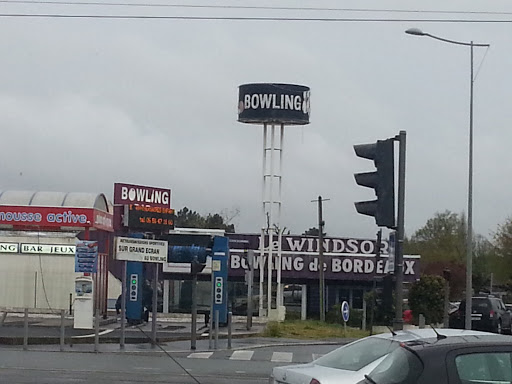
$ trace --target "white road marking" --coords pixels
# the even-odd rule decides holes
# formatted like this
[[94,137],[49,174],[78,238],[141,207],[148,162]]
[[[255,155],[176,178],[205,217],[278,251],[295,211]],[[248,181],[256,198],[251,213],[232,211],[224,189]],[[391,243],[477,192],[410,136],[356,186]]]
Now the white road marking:
[[239,351],[234,351],[230,358],[230,360],[247,360],[245,361],[251,360],[252,357],[254,353],[254,351],[246,350],[237,350]]
[[210,358],[213,354],[215,352],[198,352],[194,353],[191,353],[191,354],[187,356],[187,358],[191,358],[206,359]]
[[[95,337],[95,333],[87,335],[81,335],[71,337],[73,338],[84,338]],[[102,331],[98,333],[99,336],[104,335],[110,333],[114,331],[114,329],[109,329]]]
[[273,362],[292,362],[293,357],[293,353],[291,352],[273,352],[271,360]]

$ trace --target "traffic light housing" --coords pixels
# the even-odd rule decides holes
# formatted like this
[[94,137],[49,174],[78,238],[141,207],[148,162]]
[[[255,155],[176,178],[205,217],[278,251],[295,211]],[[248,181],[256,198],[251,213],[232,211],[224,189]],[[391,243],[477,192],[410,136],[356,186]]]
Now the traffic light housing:
[[215,295],[214,293],[215,304],[221,304],[223,299],[223,278],[221,277],[216,277],[215,280]]
[[130,282],[129,287],[130,285],[129,294],[129,300],[132,301],[137,301],[138,299],[138,274],[131,274],[130,277]]
[[354,145],[354,149],[357,156],[368,159],[373,160],[377,171],[362,173],[353,174],[357,184],[365,187],[374,188],[377,200],[356,202],[355,206],[358,213],[375,217],[376,224],[382,227],[395,228],[394,160],[394,139],[387,139],[385,140],[379,140],[375,143],[368,144]]

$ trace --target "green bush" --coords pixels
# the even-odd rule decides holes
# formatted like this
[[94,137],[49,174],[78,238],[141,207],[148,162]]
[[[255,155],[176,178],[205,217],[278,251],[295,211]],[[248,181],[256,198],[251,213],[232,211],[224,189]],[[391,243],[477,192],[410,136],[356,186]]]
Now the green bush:
[[[344,323],[341,312],[341,304],[336,304],[330,308],[326,315],[326,322],[333,324],[342,324]],[[361,328],[362,324],[363,310],[361,309],[350,309],[349,321],[346,324],[351,327]]]
[[415,319],[418,319],[419,314],[423,314],[425,317],[426,324],[440,323],[443,319],[444,303],[444,280],[442,277],[434,275],[422,275],[419,281],[412,284],[409,294],[408,303]]
[[362,327],[363,310],[361,309],[351,309],[350,312],[349,320],[347,323],[348,326],[360,328]]
[[264,336],[269,337],[280,337],[282,336],[282,332],[280,328],[280,326],[278,322],[269,322],[264,332]]
[[287,321],[296,320],[300,320],[301,318],[301,313],[296,311],[288,311],[287,309],[285,317],[286,322]]

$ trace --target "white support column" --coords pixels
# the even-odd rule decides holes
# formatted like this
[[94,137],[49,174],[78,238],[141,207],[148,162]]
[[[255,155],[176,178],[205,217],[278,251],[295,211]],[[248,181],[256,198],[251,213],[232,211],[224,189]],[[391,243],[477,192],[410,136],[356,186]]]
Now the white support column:
[[283,305],[283,300],[281,280],[282,256],[282,236],[283,228],[281,228],[281,219],[282,197],[282,171],[283,153],[284,131],[284,124],[281,124],[280,128],[279,141],[279,160],[277,172],[278,184],[278,191],[277,202],[278,208],[276,221],[277,225],[278,233],[277,266],[277,293],[276,306],[279,307]]
[[263,175],[262,186],[262,225],[260,243],[260,247],[259,280],[259,315],[260,317],[264,316],[264,291],[265,269],[265,263],[264,261],[266,257],[265,252],[265,240],[267,224],[266,210],[267,204],[267,184],[268,180],[267,169],[267,154],[268,150],[267,146],[268,138],[268,129],[267,124],[264,124],[263,129],[263,156],[262,171]]
[[269,315],[272,308],[272,274],[274,261],[273,252],[274,254],[273,245],[274,217],[273,213],[274,207],[274,192],[273,185],[275,181],[274,161],[275,157],[275,125],[271,124],[270,151],[269,188],[268,210],[269,220],[269,241],[267,265],[268,265],[267,296],[267,316]]
[[258,262],[259,270],[259,301],[258,299],[259,305],[259,317],[265,316],[264,315],[263,295],[264,289],[264,271],[265,273],[264,264],[263,260],[265,256],[264,252],[265,236],[265,232],[263,227],[261,231],[260,246],[260,254],[259,252],[260,260],[259,264]]

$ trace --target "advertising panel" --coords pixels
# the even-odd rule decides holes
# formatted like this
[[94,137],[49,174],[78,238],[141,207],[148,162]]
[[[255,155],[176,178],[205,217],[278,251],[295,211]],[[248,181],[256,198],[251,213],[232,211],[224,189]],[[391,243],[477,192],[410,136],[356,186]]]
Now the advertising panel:
[[239,86],[238,111],[238,121],[244,123],[260,124],[269,123],[292,125],[304,125],[309,123],[310,109],[310,88],[302,85],[269,83],[257,83],[255,84],[247,84]]
[[44,228],[77,227],[81,228],[92,227],[108,231],[113,231],[112,224],[112,215],[95,209],[89,208],[51,207],[27,206],[6,206],[0,206],[0,224],[9,225],[16,227],[24,227],[28,226]]
[[75,264],[75,272],[82,273],[97,273],[98,246],[98,241],[80,241],[76,243]]
[[175,217],[173,209],[161,207],[152,207],[137,205],[125,205],[124,214],[124,219],[123,224],[131,229],[135,229],[151,231],[159,231],[167,233],[169,230],[174,229],[174,221]]
[[165,241],[148,239],[144,239],[121,237],[115,237],[115,258],[118,260],[143,262],[162,263],[167,262],[168,243]]
[[131,184],[115,183],[114,186],[114,205],[126,205],[135,204],[156,207],[170,208],[171,204],[171,190],[161,188]]
[[[341,238],[324,238],[324,267],[324,275],[326,279],[337,280],[371,280],[376,276],[383,276],[390,271],[390,263],[388,255],[389,249],[389,241],[383,240],[380,245],[382,257],[375,258],[376,241],[369,239]],[[282,257],[281,274],[282,278],[317,279],[319,274],[318,238],[303,236],[286,236],[282,236]],[[260,234],[228,234],[230,241],[229,275],[243,277],[248,267],[244,252],[248,249],[254,249],[254,261],[255,275],[258,275],[263,265],[268,265],[268,254],[260,255]],[[414,281],[420,278],[420,256],[410,255],[404,255],[404,281]],[[272,246],[274,250],[273,254],[277,257],[278,242],[274,241]],[[277,273],[277,263],[273,262],[272,267]],[[263,248],[268,252],[268,242]]]

